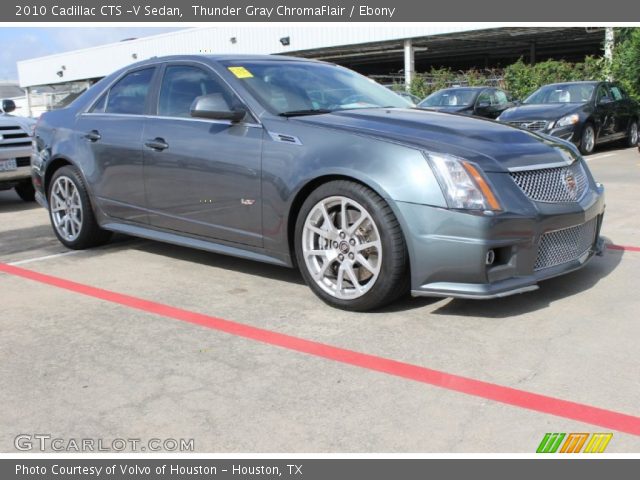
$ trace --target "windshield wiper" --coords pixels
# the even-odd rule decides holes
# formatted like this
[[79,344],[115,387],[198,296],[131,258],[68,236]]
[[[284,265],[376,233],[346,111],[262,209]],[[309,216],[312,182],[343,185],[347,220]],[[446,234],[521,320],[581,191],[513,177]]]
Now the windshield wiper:
[[278,114],[279,116],[288,117],[311,115],[313,115],[330,113],[334,110],[326,109],[306,109],[302,110],[295,110],[282,112]]

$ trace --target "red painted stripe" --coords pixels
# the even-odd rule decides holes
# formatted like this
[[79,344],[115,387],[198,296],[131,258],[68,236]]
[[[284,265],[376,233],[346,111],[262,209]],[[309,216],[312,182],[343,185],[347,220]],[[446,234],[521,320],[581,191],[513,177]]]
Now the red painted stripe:
[[0,263],[0,271],[6,273],[139,310],[202,326],[237,336],[350,365],[455,391],[526,409],[553,415],[635,435],[640,436],[640,417],[630,415],[481,381],[394,360],[357,352],[267,330],[150,301],[78,283],[14,266]]
[[607,244],[607,248],[614,250],[631,251],[636,252],[640,252],[640,247],[630,246],[625,246],[613,244]]

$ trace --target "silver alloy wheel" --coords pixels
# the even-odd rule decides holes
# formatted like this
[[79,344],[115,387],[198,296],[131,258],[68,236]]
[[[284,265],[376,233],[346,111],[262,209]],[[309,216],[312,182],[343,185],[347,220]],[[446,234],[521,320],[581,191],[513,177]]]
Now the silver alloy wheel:
[[358,298],[365,294],[375,285],[380,273],[382,263],[382,245],[377,225],[370,214],[363,206],[351,199],[343,196],[331,196],[320,201],[312,208],[305,221],[302,236],[302,250],[307,269],[318,286],[333,297],[346,300]]
[[595,143],[595,132],[593,128],[588,124],[585,128],[585,132],[583,136],[583,141],[585,142],[584,149],[585,151],[590,152],[594,149]]
[[636,145],[638,142],[638,125],[635,121],[631,124],[630,135],[630,141],[631,145]]
[[61,237],[70,242],[76,240],[80,233],[82,227],[83,215],[82,206],[78,190],[72,180],[68,177],[64,176],[60,176],[55,181],[51,188],[50,201],[51,214],[54,226],[57,232]]

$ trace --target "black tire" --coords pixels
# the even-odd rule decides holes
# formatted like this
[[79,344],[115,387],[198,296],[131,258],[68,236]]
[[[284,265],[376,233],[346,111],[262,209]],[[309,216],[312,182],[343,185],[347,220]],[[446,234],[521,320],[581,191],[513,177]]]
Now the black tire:
[[[408,292],[410,284],[407,249],[401,228],[389,205],[378,195],[370,189],[358,183],[342,180],[327,182],[314,190],[304,202],[298,215],[295,228],[295,251],[297,263],[306,283],[317,296],[331,306],[350,311],[368,311],[385,306]],[[308,216],[318,203],[332,197],[345,197],[364,207],[376,226],[382,250],[378,276],[375,282],[365,294],[357,298],[349,299],[338,298],[322,289],[314,279],[304,258],[303,251],[303,233]]]
[[31,179],[30,179],[22,183],[21,183],[15,187],[15,191],[22,200],[26,202],[31,202],[35,201],[35,189],[32,183]]
[[[83,180],[77,168],[68,164],[55,171],[51,179],[47,195],[49,204],[49,214],[54,233],[60,242],[68,248],[78,250],[89,248],[101,245],[105,243],[110,239],[112,232],[101,229],[96,221],[87,190]],[[77,191],[82,210],[81,214],[82,216],[80,229],[75,239],[70,240],[62,236],[56,227],[53,216],[52,191],[54,186],[59,179],[67,179],[74,185]]]
[[[580,142],[579,147],[580,152],[584,155],[592,154],[596,144],[596,133],[594,128],[591,123],[586,123],[582,130]],[[589,131],[591,134],[594,141],[590,142],[588,140]]]
[[638,123],[636,119],[632,119],[628,127],[627,131],[627,135],[625,141],[625,145],[630,148],[638,146],[640,141],[638,133]]

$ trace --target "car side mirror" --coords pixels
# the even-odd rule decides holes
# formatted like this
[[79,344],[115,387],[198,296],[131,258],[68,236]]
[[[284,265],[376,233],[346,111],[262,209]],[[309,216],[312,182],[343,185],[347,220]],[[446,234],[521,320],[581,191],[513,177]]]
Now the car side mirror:
[[247,112],[243,109],[232,109],[221,94],[216,93],[197,97],[192,104],[190,110],[191,117],[222,120],[229,120],[233,122],[240,122],[245,116]]
[[600,105],[604,105],[612,103],[614,101],[609,97],[604,97],[600,99],[598,103]]
[[4,113],[10,113],[14,111],[15,111],[16,107],[15,103],[13,100],[7,99],[3,99],[2,102],[1,106],[3,114]]

